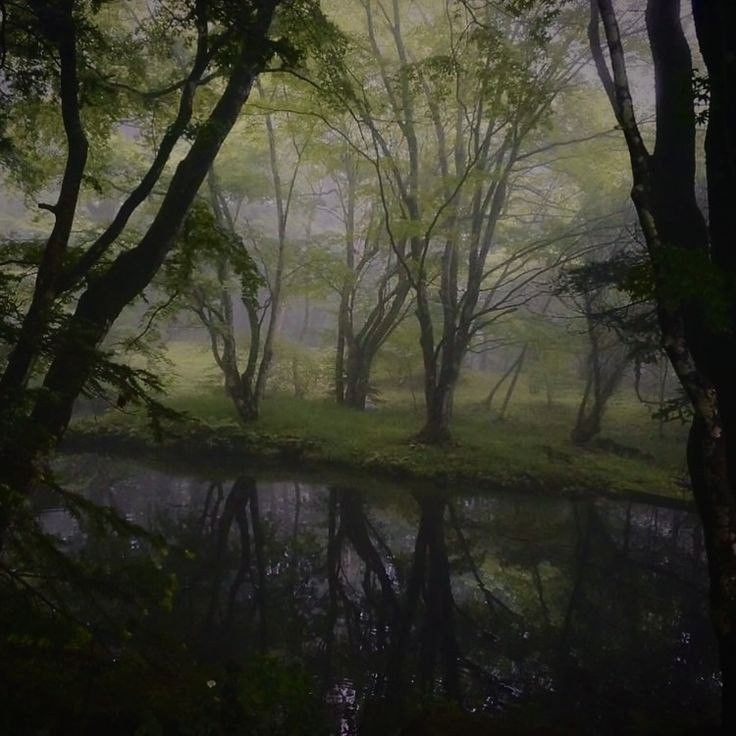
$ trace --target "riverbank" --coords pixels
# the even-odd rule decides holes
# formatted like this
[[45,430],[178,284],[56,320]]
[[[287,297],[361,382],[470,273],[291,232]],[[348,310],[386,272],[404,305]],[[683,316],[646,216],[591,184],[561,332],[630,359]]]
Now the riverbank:
[[468,486],[483,489],[570,494],[600,493],[606,495],[667,498],[689,503],[679,440],[675,435],[664,440],[651,437],[654,426],[630,421],[598,445],[584,450],[573,445],[566,434],[568,416],[564,406],[540,414],[533,411],[501,421],[479,412],[459,412],[454,424],[454,443],[446,447],[429,447],[412,441],[420,417],[408,407],[388,406],[361,413],[324,400],[275,397],[265,402],[261,419],[246,428],[239,425],[224,397],[213,391],[192,396],[172,398],[172,408],[186,412],[190,419],[172,426],[160,441],[154,439],[142,415],[111,412],[74,421],[63,447],[70,451],[90,450],[145,455],[152,459],[203,458],[241,467],[245,462],[265,466],[339,470],[389,480],[412,480],[444,487]]

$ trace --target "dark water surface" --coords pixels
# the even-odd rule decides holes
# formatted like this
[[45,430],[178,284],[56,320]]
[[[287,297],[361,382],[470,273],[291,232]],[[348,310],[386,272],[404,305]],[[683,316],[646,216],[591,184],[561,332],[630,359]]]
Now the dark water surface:
[[[332,734],[391,734],[426,708],[492,715],[517,734],[553,724],[562,733],[672,733],[712,721],[717,714],[718,675],[706,601],[706,574],[700,528],[694,515],[686,510],[621,501],[484,493],[465,487],[446,492],[346,482],[261,478],[257,473],[228,477],[149,467],[129,460],[79,454],[61,461],[60,477],[96,503],[113,506],[130,521],[162,534],[175,550],[161,556],[160,568],[175,575],[165,606],[170,613],[167,634],[182,643],[210,677],[201,687],[220,694],[247,673],[248,662],[270,663],[287,681],[274,681],[272,691],[285,733],[298,728],[288,725],[291,692],[304,692],[327,712]],[[41,523],[77,554],[110,555],[109,568],[154,554],[147,542],[104,543],[66,512],[39,501]],[[156,627],[156,616],[145,611],[130,627]],[[458,733],[492,733],[479,727]]]

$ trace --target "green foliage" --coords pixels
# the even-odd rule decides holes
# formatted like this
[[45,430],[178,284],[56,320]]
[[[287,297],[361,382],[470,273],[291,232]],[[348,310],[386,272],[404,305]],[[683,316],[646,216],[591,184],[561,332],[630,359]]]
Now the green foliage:
[[302,346],[297,343],[291,343],[281,339],[275,346],[274,362],[269,373],[268,386],[269,391],[282,394],[289,394],[299,398],[323,396],[327,394],[332,378],[332,356],[319,349]]
[[177,245],[164,268],[164,282],[169,292],[185,292],[202,272],[220,263],[227,263],[239,282],[242,300],[255,302],[258,290],[264,283],[256,264],[239,236],[218,224],[209,206],[201,200],[193,205],[185,219],[177,240]]
[[150,371],[115,362],[100,354],[92,369],[92,373],[83,390],[83,396],[106,399],[111,389],[117,393],[116,405],[118,409],[123,409],[129,404],[140,406],[144,408],[153,435],[160,442],[167,430],[167,426],[179,424],[184,420],[184,416],[168,407],[155,397],[163,392],[163,385],[160,378]]
[[288,38],[291,52],[282,56],[284,67],[306,71],[314,74],[319,84],[327,91],[345,91],[344,82],[344,62],[348,41],[343,32],[325,15],[320,0],[298,0],[294,2],[284,3],[277,17],[275,27],[282,38]]

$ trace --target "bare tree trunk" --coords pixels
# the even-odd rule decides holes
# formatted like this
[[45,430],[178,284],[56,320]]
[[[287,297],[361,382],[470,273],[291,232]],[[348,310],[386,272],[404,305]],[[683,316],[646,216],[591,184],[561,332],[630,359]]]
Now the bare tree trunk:
[[[271,171],[273,183],[278,221],[278,248],[276,268],[273,281],[269,288],[271,300],[265,338],[263,344],[260,364],[258,369],[254,391],[255,398],[258,403],[263,397],[273,357],[274,343],[277,327],[281,317],[283,281],[285,262],[286,238],[286,230],[292,189],[290,189],[288,195],[284,197],[278,164],[277,149],[277,144],[271,115],[267,114],[265,118],[269,147]],[[294,183],[295,172],[292,178],[292,188]]]
[[524,346],[514,366],[514,372],[499,413],[499,419],[505,419],[507,409],[516,386],[517,382],[522,370],[528,349],[528,343],[524,345]]
[[336,351],[335,374],[335,390],[337,403],[342,403],[345,399],[345,351],[351,343],[354,337],[352,308],[355,286],[355,233],[357,173],[353,161],[345,153],[344,160],[344,170],[346,181],[346,190],[342,199],[343,208],[345,219],[345,259],[346,273],[341,287],[338,317],[338,329]]
[[353,341],[348,350],[345,378],[345,384],[344,403],[348,406],[361,410],[365,409],[369,388],[369,375],[372,358]]
[[524,355],[528,345],[525,343],[520,352],[501,377],[493,386],[486,397],[483,402],[483,407],[490,412],[496,394],[504,383],[516,369],[517,365]]

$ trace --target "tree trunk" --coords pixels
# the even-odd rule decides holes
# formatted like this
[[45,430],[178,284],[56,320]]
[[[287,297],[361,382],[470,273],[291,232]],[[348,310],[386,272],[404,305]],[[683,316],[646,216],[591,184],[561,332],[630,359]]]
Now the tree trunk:
[[711,616],[718,644],[719,658],[722,674],[722,722],[724,733],[733,733],[736,728],[736,506],[729,477],[729,467],[733,468],[736,458],[729,457],[724,439],[711,437],[705,429],[702,422],[696,418],[691,428],[688,443],[688,466],[696,502],[703,525],[704,538],[709,567]]
[[[616,391],[630,362],[630,353],[616,346],[609,347],[609,357],[602,357],[599,342],[593,341],[591,353],[588,358],[588,367],[589,373],[584,393],[578,410],[576,423],[571,433],[571,440],[578,445],[584,445],[590,443],[601,431],[603,417],[610,399]],[[621,355],[611,355],[610,351],[617,351]]]
[[524,346],[516,362],[513,375],[505,396],[499,415],[499,419],[505,419],[507,409],[514,391],[523,367],[528,347],[528,343],[524,345]]
[[581,446],[587,444],[600,432],[601,426],[601,416],[600,405],[595,396],[595,390],[593,389],[594,379],[591,371],[588,377],[583,395],[578,411],[575,425],[571,433],[571,438],[574,444]]
[[[277,217],[278,246],[277,259],[273,281],[269,285],[271,303],[260,363],[255,381],[254,393],[259,402],[263,399],[274,354],[274,346],[276,334],[280,326],[283,303],[283,285],[287,240],[287,226],[294,184],[298,170],[302,152],[298,153],[297,164],[292,174],[290,184],[285,195],[283,188],[279,167],[276,137],[271,114],[265,114],[265,122],[269,147],[269,158]],[[263,92],[259,85],[261,97]]]
[[76,24],[72,15],[73,3],[60,3],[57,11],[51,9],[45,22],[60,26],[58,36],[59,78],[62,118],[68,150],[58,198],[51,210],[55,219],[53,228],[45,246],[37,274],[31,303],[23,321],[18,339],[9,354],[0,382],[0,399],[9,406],[18,402],[30,376],[58,293],[83,178],[87,160],[88,142],[80,115],[77,41]]
[[[517,368],[517,364],[523,360],[527,347],[526,342],[519,354],[510,365],[508,369],[503,373],[501,377],[493,386],[483,402],[483,406],[487,411],[491,410],[493,403],[496,394],[505,382]],[[487,355],[487,351],[483,353],[484,360]]]
[[349,346],[348,351],[345,375],[345,382],[344,403],[348,406],[361,410],[365,410],[369,387],[369,378],[372,356],[354,343]]
[[434,389],[427,402],[425,424],[417,436],[417,440],[425,444],[441,445],[450,443],[452,439],[450,427],[455,386],[455,382],[443,382]]
[[230,397],[241,421],[245,423],[249,423],[259,418],[260,405],[257,397],[249,387],[245,386],[241,383],[237,386],[227,392]]
[[[711,578],[711,603],[719,651],[723,685],[722,701],[724,733],[736,732],[736,385],[733,379],[733,360],[723,359],[727,355],[733,356],[735,348],[733,335],[721,335],[721,344],[713,350],[712,370],[718,387],[718,403],[724,427],[720,442],[723,459],[708,449],[708,432],[701,422],[694,428],[693,449],[689,454],[689,466],[704,526]],[[730,0],[693,0],[692,5],[699,45],[708,70],[710,94],[709,115],[705,146],[708,185],[709,225],[712,259],[726,276],[732,289],[736,278],[736,250],[733,245],[736,228],[736,209],[733,205],[733,194],[736,183],[736,38],[736,5]],[[734,302],[731,298],[731,326],[736,322]]]
[[343,404],[345,397],[345,338],[339,323],[338,328],[336,343],[334,374],[335,399],[338,404]]

